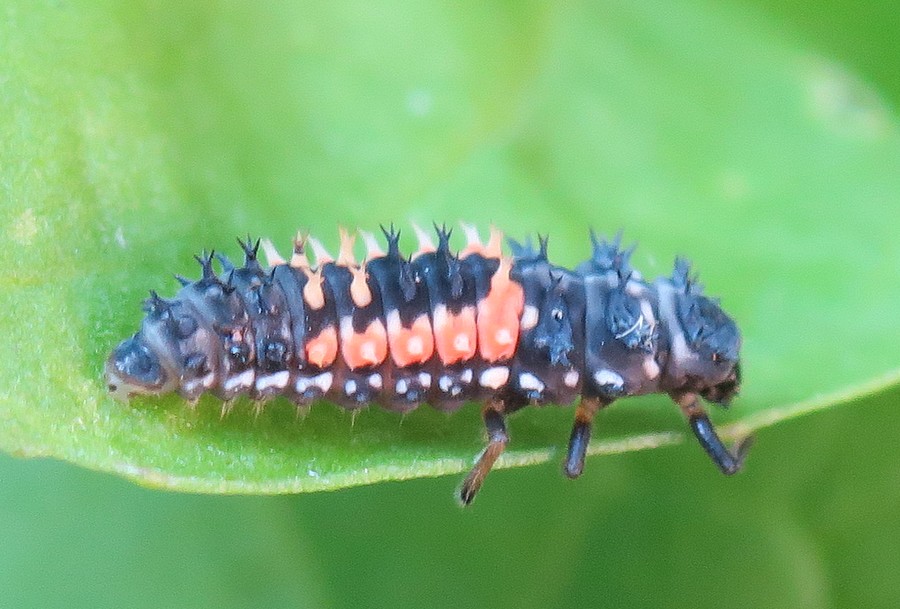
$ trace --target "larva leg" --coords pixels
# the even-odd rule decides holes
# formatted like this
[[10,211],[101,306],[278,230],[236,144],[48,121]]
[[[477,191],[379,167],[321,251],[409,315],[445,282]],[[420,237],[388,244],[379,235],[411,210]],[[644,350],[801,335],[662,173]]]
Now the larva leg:
[[740,470],[747,453],[753,441],[753,436],[745,438],[736,444],[731,452],[718,436],[705,410],[701,405],[698,396],[693,393],[686,393],[680,394],[674,393],[670,396],[681,408],[687,418],[694,434],[703,448],[722,472],[727,475],[732,475]]
[[595,397],[582,398],[576,409],[575,418],[568,446],[567,456],[564,465],[564,471],[567,476],[572,479],[579,477],[583,471],[586,451],[590,441],[593,421],[594,417],[598,411],[611,403],[611,401],[605,401]]
[[460,490],[460,500],[463,505],[469,505],[474,498],[497,459],[505,449],[508,442],[508,436],[504,418],[504,407],[502,401],[491,400],[487,402],[483,408],[482,415],[488,434],[488,444],[475,465],[465,479]]

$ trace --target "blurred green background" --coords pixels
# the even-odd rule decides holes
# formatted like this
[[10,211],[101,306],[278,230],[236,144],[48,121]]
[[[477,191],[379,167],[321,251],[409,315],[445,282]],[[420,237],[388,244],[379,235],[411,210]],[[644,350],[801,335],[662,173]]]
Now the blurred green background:
[[[171,294],[171,272],[191,274],[190,255],[203,247],[231,247],[235,233],[266,234],[283,244],[302,226],[335,244],[334,227],[465,219],[485,226],[492,221],[513,235],[549,231],[554,258],[570,265],[586,255],[586,226],[641,240],[635,263],[648,275],[666,273],[675,252],[693,257],[706,283],[742,324],[747,386],[730,413],[715,412],[717,422],[761,426],[767,417],[789,420],[762,431],[744,474],[720,478],[694,443],[591,459],[578,483],[562,479],[555,449],[566,441],[571,411],[550,409],[514,417],[512,460],[536,465],[493,473],[473,508],[462,512],[453,501],[454,476],[383,483],[338,491],[275,497],[229,497],[167,493],[56,461],[0,457],[0,607],[392,606],[894,607],[900,597],[900,471],[893,448],[900,426],[897,388],[900,279],[900,144],[896,115],[900,94],[900,17],[892,2],[728,2],[430,3],[34,2],[0,1],[0,204],[3,214],[0,272],[9,303],[0,312],[0,327],[10,346],[0,357],[0,448],[15,455],[46,455],[183,489],[279,492],[461,471],[481,446],[476,409],[449,418],[423,409],[406,418],[368,410],[351,427],[349,417],[324,405],[298,426],[286,404],[276,404],[256,421],[245,410],[220,423],[213,400],[190,413],[175,399],[151,400],[126,408],[106,398],[99,372],[110,347],[139,323],[138,301],[151,286]],[[684,429],[675,408],[656,398],[612,408],[597,425],[600,442]],[[789,406],[812,398],[821,411],[794,419]],[[882,378],[879,393],[853,389]]]

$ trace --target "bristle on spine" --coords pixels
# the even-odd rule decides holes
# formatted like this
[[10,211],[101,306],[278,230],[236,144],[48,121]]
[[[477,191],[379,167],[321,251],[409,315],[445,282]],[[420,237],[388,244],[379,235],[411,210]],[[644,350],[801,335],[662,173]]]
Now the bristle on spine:
[[484,256],[490,258],[500,258],[502,254],[503,233],[492,224],[490,227],[490,234],[488,242],[484,249]]
[[376,239],[373,233],[362,230],[358,230],[358,233],[361,237],[366,247],[367,252],[366,255],[366,261],[385,256],[385,252],[381,248]]
[[261,241],[261,246],[266,257],[268,266],[272,267],[286,264],[286,260],[279,254],[271,240],[267,238],[263,238]]
[[339,235],[340,243],[337,264],[341,266],[355,266],[357,263],[353,252],[356,236],[343,227],[339,227]]
[[480,254],[483,253],[484,247],[483,243],[482,243],[477,229],[474,225],[463,222],[460,222],[460,226],[466,238],[467,242],[466,246],[460,253],[460,257],[464,257],[470,254],[476,253]]
[[411,223],[419,243],[418,251],[415,253],[418,255],[435,252],[436,248],[432,240],[430,235],[415,223]]
[[309,261],[306,255],[305,248],[308,235],[298,232],[294,239],[292,256],[290,262],[291,267],[299,269],[309,269],[310,267]]
[[315,266],[320,268],[323,265],[329,263],[334,262],[334,257],[327,251],[322,243],[316,238],[308,235],[307,239],[307,243],[312,250],[312,252],[315,258]]

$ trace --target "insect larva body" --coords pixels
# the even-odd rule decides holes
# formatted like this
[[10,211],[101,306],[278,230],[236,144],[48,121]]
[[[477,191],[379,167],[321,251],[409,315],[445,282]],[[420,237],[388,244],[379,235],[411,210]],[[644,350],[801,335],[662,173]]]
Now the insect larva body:
[[[468,401],[482,402],[490,443],[463,485],[460,499],[469,504],[507,441],[504,416],[526,405],[568,404],[580,397],[565,466],[569,477],[580,475],[595,413],[618,398],[660,392],[669,394],[683,410],[701,444],[725,474],[739,470],[748,442],[731,453],[722,445],[700,403],[700,398],[725,405],[738,391],[740,335],[733,321],[695,283],[685,262],[677,259],[673,275],[647,283],[630,267],[631,250],[594,238],[592,257],[572,271],[549,263],[545,239],[538,249],[511,241],[512,256],[502,256],[498,231],[482,246],[474,229],[464,225],[470,243],[459,254],[450,250],[450,231],[437,228],[437,246],[419,229],[420,248],[412,258],[399,253],[399,232],[386,231],[386,253],[370,234],[363,234],[368,250],[365,262],[354,260],[353,237],[342,230],[340,254],[334,260],[316,239],[297,239],[291,259],[283,259],[269,242],[263,244],[270,265],[264,269],[257,259],[260,242],[241,242],[246,262],[239,268],[220,255],[221,273],[214,272],[212,255],[198,257],[203,273],[198,281],[181,280],[183,287],[175,298],[166,300],[151,292],[141,330],[113,350],[106,367],[109,390],[118,398],[175,391],[191,402],[209,391],[228,403],[243,394],[260,403],[281,395],[303,407],[322,398],[352,410],[375,402],[395,411],[409,411],[423,402],[450,412]],[[306,257],[310,249],[317,257],[314,265]]]

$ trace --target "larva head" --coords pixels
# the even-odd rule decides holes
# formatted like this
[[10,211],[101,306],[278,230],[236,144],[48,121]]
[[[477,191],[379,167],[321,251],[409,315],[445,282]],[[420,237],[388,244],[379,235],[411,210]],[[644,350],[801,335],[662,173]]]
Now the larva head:
[[196,331],[197,323],[193,318],[183,313],[177,303],[160,298],[154,291],[142,306],[146,314],[140,332],[121,342],[111,353],[106,363],[106,374],[108,389],[116,399],[126,401],[135,395],[165,393],[174,389],[180,379],[172,354],[181,353],[181,339],[189,337]]
[[677,363],[691,388],[707,400],[718,404],[727,405],[738,392],[741,380],[740,367],[741,336],[734,321],[723,311],[717,300],[706,297],[701,293],[702,288],[689,277],[689,267],[686,262],[678,259],[672,281],[677,291],[675,298],[677,317],[691,357]]
[[143,338],[142,333],[138,333],[120,343],[112,352],[107,360],[105,372],[108,388],[113,397],[121,401],[126,401],[135,395],[162,393],[168,386],[168,374],[162,365],[158,356]]

